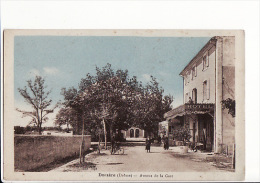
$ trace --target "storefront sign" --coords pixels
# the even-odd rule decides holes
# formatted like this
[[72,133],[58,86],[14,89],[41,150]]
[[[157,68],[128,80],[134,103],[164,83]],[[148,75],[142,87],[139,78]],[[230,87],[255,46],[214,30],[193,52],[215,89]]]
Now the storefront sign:
[[214,110],[214,104],[185,104],[185,109],[197,111],[204,110]]
[[208,111],[214,111],[214,104],[185,104],[183,105],[178,107],[166,113],[165,112],[164,118],[173,117],[173,118],[177,115],[182,115],[186,113],[186,112],[190,113],[191,112],[199,111],[203,112]]

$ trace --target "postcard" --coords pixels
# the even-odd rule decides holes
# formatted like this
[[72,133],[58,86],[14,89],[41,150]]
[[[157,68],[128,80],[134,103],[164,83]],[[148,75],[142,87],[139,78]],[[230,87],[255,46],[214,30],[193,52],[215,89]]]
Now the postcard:
[[245,180],[245,85],[244,62],[245,43],[243,30],[4,30],[4,140],[4,180],[13,181],[132,181],[213,181]]

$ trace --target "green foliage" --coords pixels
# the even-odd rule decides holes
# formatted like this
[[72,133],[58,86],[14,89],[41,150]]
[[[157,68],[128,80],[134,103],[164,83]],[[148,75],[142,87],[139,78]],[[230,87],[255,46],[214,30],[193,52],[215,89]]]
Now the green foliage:
[[182,126],[178,128],[173,131],[173,138],[178,141],[183,141],[184,143],[184,144],[190,140],[191,136],[189,128]]
[[228,109],[228,113],[233,117],[235,117],[235,100],[234,100],[230,98],[225,99],[227,100],[222,100],[221,104],[222,102],[222,108],[224,109]]
[[[97,129],[106,128],[105,130],[109,130],[113,132],[117,129],[121,130],[125,130],[134,125],[143,129],[149,132],[156,132],[158,126],[158,122],[163,120],[163,114],[170,110],[170,106],[173,100],[172,96],[167,96],[163,97],[163,92],[155,78],[151,76],[151,82],[144,86],[141,82],[137,82],[137,76],[129,77],[128,70],[123,70],[119,69],[114,72],[109,63],[105,67],[101,68],[96,67],[96,75],[87,74],[85,78],[81,79],[79,86],[79,90],[73,88],[67,89],[62,89],[62,94],[64,97],[64,106],[78,112],[79,115],[83,115],[85,119],[85,122],[89,128]],[[64,117],[57,121],[64,119],[71,124],[71,123],[75,123],[75,120],[68,120]],[[78,113],[73,112],[71,118]],[[64,111],[64,115],[71,114]]]

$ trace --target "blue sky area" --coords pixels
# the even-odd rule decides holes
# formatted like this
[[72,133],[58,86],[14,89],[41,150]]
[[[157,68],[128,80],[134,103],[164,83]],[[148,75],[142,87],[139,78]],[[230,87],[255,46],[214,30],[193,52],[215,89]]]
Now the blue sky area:
[[45,77],[48,88],[52,90],[50,97],[55,102],[62,99],[60,92],[62,87],[69,87],[73,86],[77,88],[80,81],[87,73],[95,74],[95,66],[102,67],[108,63],[112,64],[112,68],[117,69],[128,69],[130,76],[137,76],[137,79],[145,83],[149,82],[149,76],[152,75],[157,78],[160,85],[165,91],[164,94],[171,94],[174,98],[173,106],[181,105],[183,101],[183,81],[179,74],[190,61],[210,39],[209,37],[129,37],[116,37],[60,36],[16,36],[14,42],[14,98],[16,107],[22,107],[25,105],[22,98],[18,92],[17,88],[25,86],[28,79],[33,79],[37,74]]

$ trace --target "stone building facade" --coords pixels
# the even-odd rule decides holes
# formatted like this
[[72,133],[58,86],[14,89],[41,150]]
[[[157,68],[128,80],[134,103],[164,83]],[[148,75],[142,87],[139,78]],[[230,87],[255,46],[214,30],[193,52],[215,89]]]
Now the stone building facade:
[[132,127],[130,128],[126,131],[122,130],[121,133],[122,131],[123,136],[125,139],[128,138],[143,138],[147,137],[144,135],[146,135],[144,130],[141,129],[136,127]]
[[202,143],[207,150],[217,153],[223,152],[223,150],[228,150],[232,153],[232,148],[235,143],[235,118],[228,114],[228,110],[222,108],[222,101],[229,98],[235,101],[235,37],[229,36],[225,37],[213,37],[208,42],[188,64],[179,75],[183,78],[183,98],[184,104],[164,114],[167,121],[171,121],[174,119],[178,119],[189,125],[191,136],[190,142]]

